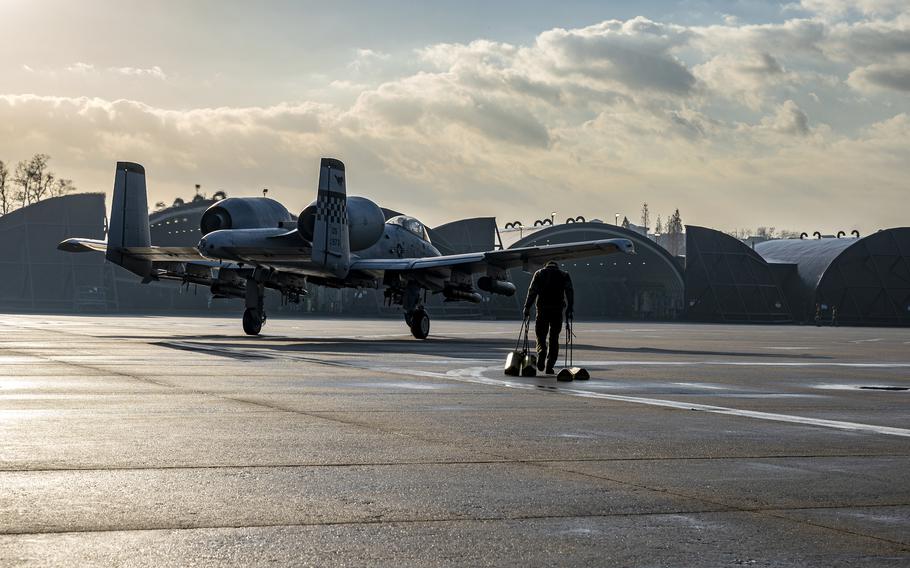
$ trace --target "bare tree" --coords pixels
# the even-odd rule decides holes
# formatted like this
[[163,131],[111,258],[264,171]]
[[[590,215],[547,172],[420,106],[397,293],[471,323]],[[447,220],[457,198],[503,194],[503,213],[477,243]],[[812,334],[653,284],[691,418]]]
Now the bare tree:
[[26,206],[29,202],[33,177],[32,173],[29,169],[29,162],[25,161],[19,161],[15,168],[13,181],[17,186],[15,198],[19,203],[20,208]]
[[678,256],[682,251],[683,224],[678,207],[667,221],[667,229],[668,239],[667,243],[669,252],[675,256]]
[[50,158],[47,154],[39,153],[28,159],[17,163],[13,180],[17,187],[15,198],[21,206],[26,206],[50,197],[58,197],[76,190],[72,180],[57,177],[48,167]]
[[640,221],[641,226],[647,229],[650,227],[650,223],[649,210],[647,202],[644,202],[642,205]]
[[51,197],[53,189],[56,185],[57,180],[53,172],[41,171],[34,188],[33,202],[36,203],[48,197]]
[[658,213],[658,216],[655,225],[654,233],[657,234],[661,234],[663,231],[663,226],[661,217]]
[[50,190],[49,197],[59,197],[74,192],[76,189],[71,179],[57,178]]
[[46,154],[38,153],[28,160],[18,162],[16,168],[14,182],[19,186],[16,197],[23,207],[41,200],[48,187],[53,183],[54,177],[46,170],[50,157]]
[[765,239],[769,240],[775,238],[776,231],[776,227],[769,227],[761,226],[756,229],[755,236]]
[[6,215],[10,211],[12,204],[11,187],[8,186],[7,181],[9,178],[9,172],[8,168],[4,162],[0,159],[0,214]]

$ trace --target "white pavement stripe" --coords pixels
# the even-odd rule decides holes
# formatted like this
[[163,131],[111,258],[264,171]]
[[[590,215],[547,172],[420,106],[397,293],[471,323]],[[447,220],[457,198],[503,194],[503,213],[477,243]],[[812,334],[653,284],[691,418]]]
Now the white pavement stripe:
[[632,366],[722,366],[751,367],[836,367],[859,368],[910,368],[910,362],[872,363],[848,362],[837,362],[815,361],[810,362],[750,361],[716,361],[712,360],[702,361],[650,361],[603,360],[599,361],[586,361],[576,362],[577,365],[589,367]]
[[719,386],[700,383],[678,382],[671,383],[680,386],[684,386],[692,388],[712,390],[729,390],[729,387]]
[[674,401],[670,400],[599,393],[559,386],[545,386],[484,377],[481,372],[492,369],[498,370],[498,366],[491,368],[474,368],[451,371],[444,374],[440,373],[422,372],[421,375],[514,388],[529,390],[552,389],[556,392],[586,398],[600,399],[684,410],[694,410],[724,415],[745,417],[763,420],[800,424],[845,430],[905,437],[910,437],[910,430],[906,429],[842,421],[821,419],[765,412],[744,410],[717,406]]

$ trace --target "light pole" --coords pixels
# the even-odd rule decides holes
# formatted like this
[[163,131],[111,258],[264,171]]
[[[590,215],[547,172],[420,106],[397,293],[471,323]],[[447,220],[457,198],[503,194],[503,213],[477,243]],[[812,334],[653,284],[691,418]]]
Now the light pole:
[[614,224],[618,226],[619,225],[619,221],[618,220],[620,215],[621,214],[617,213],[615,215],[615,222]]

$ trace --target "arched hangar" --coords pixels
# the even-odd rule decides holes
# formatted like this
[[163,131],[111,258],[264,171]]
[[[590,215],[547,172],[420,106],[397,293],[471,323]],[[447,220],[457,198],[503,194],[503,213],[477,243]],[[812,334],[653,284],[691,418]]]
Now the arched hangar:
[[765,323],[793,321],[793,316],[782,283],[787,277],[793,266],[771,264],[739,239],[710,228],[688,225],[686,229],[685,295],[686,315],[688,319],[700,321],[747,322]]
[[768,263],[786,263],[794,265],[795,273],[789,288],[791,308],[797,320],[812,321],[817,310],[823,321],[830,321],[835,318],[840,323],[854,325],[910,325],[910,227],[882,230],[862,238],[789,239],[763,242],[756,245],[755,249]]
[[[683,313],[684,283],[682,266],[664,248],[639,233],[618,226],[595,222],[577,222],[546,227],[516,241],[509,248],[613,238],[628,238],[634,243],[637,255],[615,255],[566,261],[560,265],[572,275],[576,300],[575,313],[579,318],[604,318],[658,320],[675,319]],[[531,275],[519,270],[512,270],[511,277],[519,291],[515,296],[519,303],[524,301]]]

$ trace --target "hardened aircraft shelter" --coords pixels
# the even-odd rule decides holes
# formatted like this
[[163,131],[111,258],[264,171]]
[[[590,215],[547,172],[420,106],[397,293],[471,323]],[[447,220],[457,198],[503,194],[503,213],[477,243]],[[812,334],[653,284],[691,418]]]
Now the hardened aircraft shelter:
[[[580,318],[610,318],[632,320],[673,320],[683,315],[684,279],[682,265],[662,247],[642,234],[614,225],[596,222],[577,222],[546,227],[518,240],[509,248],[614,238],[626,238],[633,241],[636,251],[636,255],[620,258],[615,256],[573,260],[561,263],[562,268],[570,272],[573,280],[576,300],[576,316]],[[522,300],[532,275],[514,269],[511,273],[513,281],[520,292],[517,296]]]
[[817,311],[821,319],[849,325],[910,325],[910,227],[882,230],[862,238],[793,239],[769,241],[756,245],[755,250],[770,264],[793,264],[796,271],[788,281],[794,318],[800,321],[814,319]]
[[781,267],[770,264],[755,251],[738,239],[719,231],[703,227],[689,225],[686,229],[686,246],[685,295],[687,319],[698,321],[751,322],[769,323],[792,321],[793,317],[787,298],[779,282],[786,276],[776,273]]
[[737,239],[718,231],[690,225],[687,229],[686,300],[687,318],[698,321],[805,322],[846,325],[910,326],[910,228],[897,228],[882,230],[865,237],[838,237],[771,240],[756,244],[754,250]]

